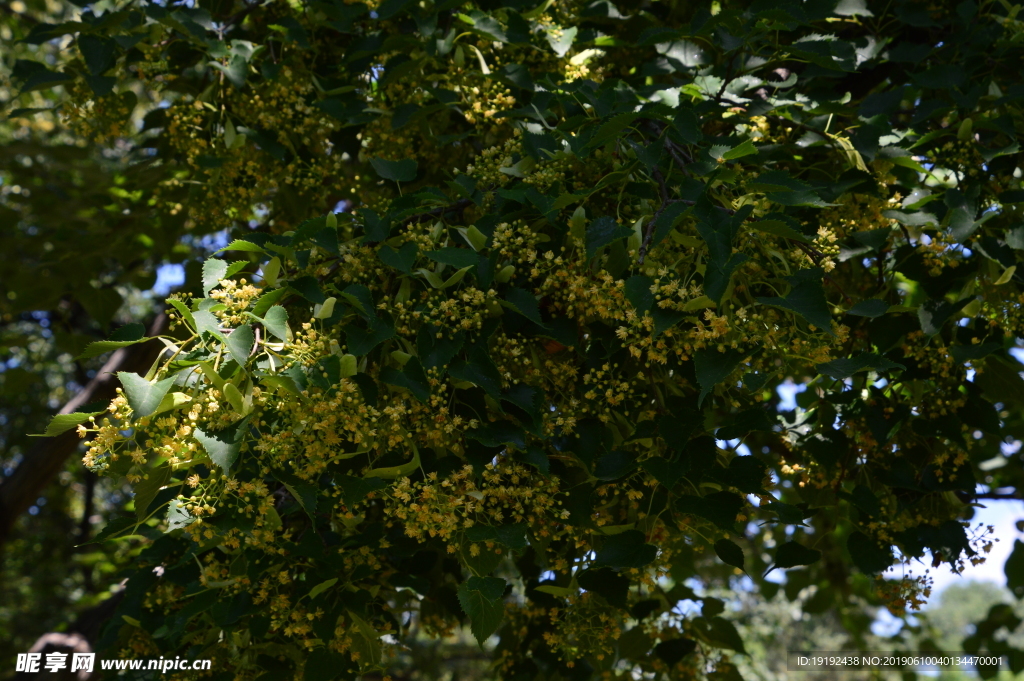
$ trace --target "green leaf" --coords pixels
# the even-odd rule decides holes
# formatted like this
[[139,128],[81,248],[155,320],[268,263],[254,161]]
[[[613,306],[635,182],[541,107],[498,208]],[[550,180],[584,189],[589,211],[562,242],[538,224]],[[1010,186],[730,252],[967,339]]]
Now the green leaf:
[[656,656],[670,667],[673,667],[685,657],[695,651],[697,647],[697,641],[687,638],[677,638],[662,641],[654,646],[652,650]]
[[737,146],[724,153],[722,157],[725,161],[734,160],[749,155],[759,153],[751,140],[747,139]]
[[627,238],[634,232],[628,227],[620,225],[611,216],[602,216],[593,221],[586,231],[586,250],[588,259],[594,257],[600,248],[619,240]]
[[[379,5],[377,12],[377,18],[381,20],[389,19],[405,8],[412,0],[386,0]],[[350,7],[359,7],[365,12],[366,6],[357,4]]]
[[109,521],[104,527],[89,543],[99,543],[114,538],[120,538],[132,536],[138,526],[137,520],[131,516],[119,516]]
[[372,320],[376,315],[376,305],[371,291],[364,284],[351,284],[342,291],[342,297],[359,311],[362,316],[368,320]]
[[342,499],[344,504],[351,509],[357,504],[363,502],[369,493],[382,489],[389,484],[383,479],[374,477],[372,478],[364,478],[351,476],[342,474],[335,479],[342,491]]
[[761,507],[776,514],[778,522],[785,524],[800,525],[805,525],[802,520],[814,512],[806,512],[801,506],[806,507],[806,503],[800,506],[795,506],[775,501],[771,501]]
[[501,377],[495,365],[484,347],[475,345],[470,348],[466,359],[458,359],[449,366],[449,374],[454,378],[472,383],[482,388],[493,398],[499,399],[501,391]]
[[[507,583],[504,579],[492,577],[470,577],[467,581],[460,585],[459,591],[475,591],[479,592],[482,598],[488,601],[497,601],[503,597],[507,587]],[[472,618],[472,613],[463,606],[464,611]]]
[[133,322],[120,327],[111,334],[109,341],[118,342],[134,342],[142,340],[146,340],[144,324]]
[[875,518],[880,518],[882,511],[881,503],[875,494],[866,486],[862,484],[857,484],[852,492],[848,496],[841,492],[841,496],[846,499],[863,512]]
[[489,238],[474,225],[472,225],[467,228],[458,228],[459,232],[467,242],[475,251],[479,251],[485,247]]
[[436,273],[425,268],[417,268],[417,273],[424,277],[431,286],[436,289],[442,289],[446,287],[446,285]]
[[577,27],[573,26],[565,29],[559,29],[559,35],[556,36],[554,31],[549,30],[546,35],[548,43],[559,58],[564,57],[572,45],[578,31]]
[[193,328],[195,327],[195,322],[192,311],[181,301],[173,298],[168,298],[165,302],[175,308],[187,325]]
[[474,251],[468,248],[450,247],[427,252],[426,257],[437,262],[459,268],[470,267],[478,264],[480,260],[480,256]]
[[173,384],[175,379],[171,377],[152,383],[141,376],[127,372],[118,372],[117,375],[122,384],[125,396],[133,412],[133,418],[139,418],[152,415],[158,408],[165,395]]
[[772,432],[777,420],[762,408],[756,407],[737,414],[729,424],[719,429],[716,433],[716,439],[729,440],[741,437],[752,431]]
[[881,212],[883,216],[897,221],[901,224],[914,227],[920,227],[928,225],[935,225],[939,223],[934,214],[922,212],[909,213],[893,210],[886,210]]
[[642,468],[655,478],[657,481],[668,489],[673,488],[678,481],[685,475],[688,469],[685,465],[680,462],[672,462],[666,459],[659,457],[654,457],[644,461],[640,464]]
[[890,161],[895,165],[910,169],[916,172],[924,174],[928,172],[921,164],[914,160],[910,153],[906,150],[893,147],[880,149],[878,157]]
[[134,501],[137,520],[141,523],[148,517],[148,509],[160,491],[171,480],[171,467],[166,463],[150,471],[144,479],[135,485],[135,492]]
[[318,307],[313,308],[313,317],[319,320],[329,320],[334,313],[334,304],[339,301],[336,297],[332,296],[323,302],[325,303]]
[[172,499],[167,508],[165,518],[168,524],[168,531],[172,531],[183,528],[191,524],[194,520],[188,512],[184,504],[176,499]]
[[622,132],[632,124],[639,115],[636,113],[623,113],[615,116],[600,125],[593,137],[587,145],[590,148],[597,148],[622,137]]
[[716,616],[708,619],[709,626],[708,630],[704,632],[710,643],[717,647],[733,650],[742,653],[746,651],[741,637],[733,624],[721,617]]
[[673,120],[673,126],[683,140],[688,144],[698,144],[703,138],[700,121],[692,109],[686,108],[680,108],[677,112]]
[[1024,407],[1024,383],[1019,374],[1019,363],[1009,361],[996,356],[990,356],[984,360],[984,372],[978,372],[973,383],[981,389],[986,398],[993,402],[1003,402],[1018,408]]
[[634,469],[636,465],[632,454],[622,450],[614,450],[601,456],[594,467],[593,472],[594,477],[600,480],[609,481],[618,480]]
[[[236,239],[226,246],[218,250],[216,253],[230,251],[251,252],[255,253],[266,254],[266,251],[261,247],[249,241]],[[243,265],[248,263],[243,263]]]
[[456,272],[444,282],[439,288],[446,289],[459,283],[464,277],[474,266],[466,266]]
[[247,414],[249,410],[245,404],[244,398],[235,384],[229,382],[224,384],[222,391],[225,398],[236,413],[243,416]]
[[296,291],[308,301],[314,304],[323,304],[327,298],[321,289],[318,282],[314,277],[307,275],[292,281],[290,287]]
[[75,360],[79,360],[92,358],[110,351],[150,340],[145,334],[145,327],[140,323],[131,323],[121,327],[114,332],[108,340],[91,342]]
[[291,289],[287,287],[283,287],[269,291],[258,298],[253,308],[252,313],[258,317],[263,317],[269,310],[275,304],[288,293]]
[[749,260],[749,255],[742,253],[734,253],[728,260],[724,261],[711,260],[707,265],[704,287],[706,295],[718,305],[728,289],[732,274],[740,265]]
[[324,303],[319,308],[315,308],[314,318],[323,320],[327,320],[331,319],[334,313],[337,298],[332,296],[326,299]]
[[204,448],[212,462],[219,467],[226,473],[230,470],[238,455],[248,426],[248,419],[243,419],[238,426],[218,431],[206,432],[199,428],[194,428],[193,435]]
[[962,363],[981,359],[1003,348],[1002,343],[996,342],[989,342],[975,345],[953,345],[949,347],[949,351],[952,356],[957,362]]
[[325,580],[313,587],[307,595],[309,600],[313,600],[320,594],[334,586],[340,579],[336,577]]
[[849,536],[847,546],[854,563],[861,571],[867,574],[877,574],[883,572],[893,564],[893,557],[891,548],[880,544],[862,532],[855,532]]
[[653,562],[657,556],[657,546],[646,543],[644,534],[637,530],[629,530],[606,538],[600,550],[598,550],[593,565],[598,566],[605,566],[613,568],[641,568]]
[[577,573],[576,578],[580,588],[599,594],[612,606],[625,609],[627,604],[630,582],[629,578],[608,568],[601,568],[597,569],[591,568]]
[[234,329],[227,338],[227,348],[230,355],[240,367],[244,367],[247,363],[255,341],[254,333],[252,329],[249,325],[243,325]]
[[378,158],[371,158],[370,163],[379,176],[387,180],[398,182],[410,182],[416,179],[418,164],[416,160],[412,159],[405,159],[398,161],[390,161]]
[[348,614],[351,618],[355,626],[352,635],[353,648],[359,653],[360,664],[376,665],[380,661],[382,654],[379,640],[380,634],[371,626],[351,610],[347,610]]
[[721,539],[714,543],[714,549],[717,556],[726,564],[740,569],[745,571],[744,564],[744,554],[741,548],[733,542],[727,539]]
[[214,314],[206,310],[200,310],[193,313],[197,333],[201,335],[208,332],[218,339],[227,342],[220,330],[220,321]]
[[745,206],[733,215],[728,215],[713,204],[706,195],[702,195],[694,207],[694,213],[697,218],[697,231],[708,246],[709,258],[703,284],[705,294],[718,305],[728,288],[732,274],[738,266],[749,258],[745,253],[733,253],[732,242],[742,223],[751,214],[752,206]]
[[427,403],[431,394],[429,382],[418,359],[412,356],[406,363],[401,372],[390,366],[382,368],[378,378],[383,382],[409,390],[418,401]]
[[[21,85],[20,94],[38,90],[47,89],[74,80],[72,74],[50,71],[37,62],[28,62],[37,66],[32,71],[24,80]],[[18,60],[18,64],[23,63],[27,60]]]
[[372,469],[365,474],[363,478],[371,478],[394,479],[408,475],[420,467],[421,461],[419,451],[413,444],[413,457],[409,462],[396,466],[385,467]]
[[474,556],[472,549],[473,543],[467,540],[462,542],[461,551],[459,554],[466,568],[468,568],[472,574],[478,577],[483,577],[491,575],[506,555],[498,553],[501,549],[490,550],[484,546],[477,545],[478,551]]
[[287,341],[289,337],[289,327],[287,322],[288,316],[287,311],[281,305],[273,305],[266,313],[262,321],[265,328],[268,332],[283,341]]
[[410,273],[412,266],[417,258],[418,250],[417,244],[413,242],[409,242],[404,244],[397,250],[385,245],[381,246],[377,253],[380,260],[389,266],[407,274]]
[[493,577],[479,577],[473,576],[459,586],[457,593],[458,600],[464,612],[469,616],[472,633],[482,648],[484,642],[498,629],[504,614],[504,605],[502,598],[507,584],[504,579]]
[[756,299],[759,303],[789,310],[799,314],[820,330],[835,336],[831,328],[831,314],[821,281],[824,271],[820,268],[814,268],[799,271],[792,276],[786,278],[792,287],[789,293],[784,297],[760,297]]
[[1024,543],[1019,539],[1015,539],[1013,551],[1007,559],[1004,565],[1004,573],[1007,579],[1007,587],[1019,599],[1024,597]]
[[782,220],[772,219],[762,219],[751,222],[751,226],[756,230],[782,237],[783,238],[804,243],[808,243],[812,241],[807,237]]
[[709,597],[705,597],[701,599],[702,601],[702,607],[701,612],[702,616],[706,618],[715,616],[721,614],[725,609],[725,603],[720,599]]
[[736,493],[723,491],[704,496],[684,495],[677,500],[676,507],[680,513],[699,516],[708,520],[725,531],[735,532],[736,518],[744,506],[744,499]]
[[950,229],[951,236],[958,242],[963,243],[975,230],[977,226],[980,226],[981,221],[975,222],[973,212],[963,207],[958,206],[949,211],[948,216],[948,225]]
[[79,34],[78,45],[90,74],[94,76],[100,76],[115,64],[117,56],[117,43],[113,40],[89,34]]
[[876,318],[884,315],[889,308],[889,304],[886,301],[878,299],[867,299],[859,302],[847,311],[848,314],[872,318]]
[[460,332],[451,337],[444,335],[437,339],[437,327],[423,325],[417,335],[417,353],[424,368],[431,368],[449,365],[454,358],[462,348],[465,338],[465,334]]
[[520,288],[512,287],[507,290],[504,302],[517,312],[536,324],[540,326],[544,326],[541,316],[537,300],[530,292]]
[[820,551],[808,548],[794,541],[789,541],[779,547],[776,553],[775,560],[775,564],[766,571],[765,575],[777,568],[789,568],[799,566],[812,564],[820,560],[822,555]]
[[[340,678],[344,678],[343,673],[348,672],[354,672],[353,665],[347,652],[343,654],[332,651],[324,647],[319,647],[307,653],[302,681],[334,681]],[[258,636],[254,634],[252,639],[256,640]],[[269,624],[269,617],[264,620]]]
[[[747,185],[748,189],[754,191],[763,191],[772,202],[788,206],[810,206],[823,207],[829,205],[822,201],[811,185],[791,177],[787,172],[775,170],[764,173]],[[792,224],[784,215],[774,214],[779,216],[783,221]],[[808,241],[805,237],[799,241]]]
[[508,41],[506,33],[497,19],[479,10],[472,10],[469,15],[461,13],[457,15],[460,20],[470,25],[478,32],[493,41],[504,42]]
[[544,450],[535,446],[529,446],[524,453],[520,455],[520,460],[524,463],[534,466],[542,474],[547,476],[550,470],[550,462]]
[[847,378],[858,372],[867,370],[886,371],[896,369],[903,370],[907,369],[904,365],[891,361],[880,355],[873,353],[862,353],[856,357],[850,358],[842,358],[826,363],[816,365],[816,370],[820,373],[839,380]]
[[752,455],[735,456],[725,470],[718,470],[715,477],[719,482],[737,489],[742,492],[749,494],[765,494],[764,479],[767,468],[765,464]]
[[219,282],[225,278],[229,264],[223,260],[214,258],[210,258],[205,261],[202,268],[202,279],[204,295],[208,295],[210,291],[219,286]]
[[277,473],[276,477],[280,480],[287,490],[305,512],[310,519],[314,521],[314,516],[317,506],[318,488],[313,484],[304,481],[293,475],[289,474]]
[[239,88],[244,87],[248,69],[248,62],[242,55],[236,54],[231,56],[227,64],[224,64],[218,61],[210,61],[208,64],[222,73],[234,87]]
[[367,331],[352,325],[348,325],[345,330],[347,347],[350,353],[358,357],[365,356],[379,344],[393,337],[395,333],[394,327],[388,322],[382,319],[375,318],[369,322]]
[[698,399],[698,405],[702,404],[705,397],[717,384],[725,380],[742,362],[749,354],[738,350],[728,350],[724,352],[719,352],[714,348],[706,348],[693,353],[696,377],[701,389]]
[[524,550],[528,545],[526,535],[527,526],[523,524],[492,526],[478,524],[466,530],[465,535],[466,539],[473,542],[495,542],[515,551]]
[[495,421],[467,432],[467,437],[478,441],[488,447],[498,447],[504,445],[511,445],[521,450],[527,449],[525,438],[525,432],[522,427],[508,421]]
[[654,280],[647,276],[643,275],[633,275],[625,282],[625,293],[626,297],[635,308],[638,314],[643,314],[651,309],[655,301],[655,297],[651,289],[654,284]]
[[970,297],[953,303],[949,302],[943,299],[928,299],[918,307],[918,316],[922,331],[929,336],[934,336],[940,332],[943,325],[962,309],[972,301]]
[[39,437],[54,437],[72,429],[76,428],[79,424],[87,422],[92,417],[98,416],[104,413],[104,411],[85,413],[79,412],[64,414],[59,414],[53,417],[44,432]]

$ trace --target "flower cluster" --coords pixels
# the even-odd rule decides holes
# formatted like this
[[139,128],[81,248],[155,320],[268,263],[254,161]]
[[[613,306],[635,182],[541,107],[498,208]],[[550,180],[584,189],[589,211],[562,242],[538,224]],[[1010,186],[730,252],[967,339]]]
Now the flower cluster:
[[440,538],[447,546],[448,553],[455,553],[463,542],[468,542],[468,551],[471,556],[479,555],[481,548],[495,549],[494,540],[475,542],[464,539],[465,531],[479,525],[492,526],[526,523],[530,533],[540,537],[550,537],[559,530],[560,521],[568,512],[558,510],[558,479],[539,475],[534,469],[501,457],[497,462],[487,463],[479,482],[474,478],[473,467],[468,465],[442,478],[433,472],[417,483],[405,477],[387,492],[386,514],[394,522],[399,521],[406,535],[415,539]]

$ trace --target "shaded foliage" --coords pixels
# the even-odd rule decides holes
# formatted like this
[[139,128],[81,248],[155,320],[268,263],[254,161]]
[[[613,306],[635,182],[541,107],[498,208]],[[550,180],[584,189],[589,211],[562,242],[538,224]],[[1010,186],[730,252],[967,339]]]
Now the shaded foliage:
[[[146,257],[171,257],[181,230],[234,230],[224,256],[205,261],[190,292],[169,299],[175,322],[167,351],[148,374],[121,376],[124,390],[105,413],[80,418],[88,468],[130,481],[135,490],[133,515],[108,525],[107,538],[140,534],[149,539],[101,644],[111,651],[215,658],[224,677],[312,679],[403,671],[424,641],[467,629],[501,678],[567,678],[661,672],[672,678],[737,678],[731,657],[751,650],[721,599],[695,594],[683,581],[727,584],[745,573],[769,600],[780,587],[764,577],[785,570],[788,599],[813,585],[804,613],[835,613],[854,648],[867,642],[868,608],[884,605],[899,617],[925,602],[928,580],[876,577],[898,559],[954,568],[982,559],[989,539],[969,522],[977,494],[1020,495],[1021,453],[1000,447],[1021,435],[1024,384],[1010,350],[1021,333],[1019,125],[1021,36],[1016,7],[1003,3],[926,6],[908,2],[690,3],[387,2],[141,4],[85,9],[75,21],[34,25],[27,45],[74,44],[61,61],[15,60],[10,75],[27,99],[60,84],[54,103],[70,130],[106,150],[129,138],[142,159],[114,198],[146,206],[129,217],[159,226]],[[795,410],[780,413],[776,387],[790,377],[807,383]],[[109,217],[78,225],[92,246],[114,224]],[[115,278],[133,272],[116,238],[109,245]],[[1015,621],[999,609],[974,643]],[[700,613],[680,614],[677,602],[701,601]],[[17,111],[25,122],[53,114]]]

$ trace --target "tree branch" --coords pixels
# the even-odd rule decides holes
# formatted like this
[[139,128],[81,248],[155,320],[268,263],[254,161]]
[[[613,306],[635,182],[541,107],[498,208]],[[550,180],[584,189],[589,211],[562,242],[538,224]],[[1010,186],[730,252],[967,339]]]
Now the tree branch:
[[[46,486],[63,467],[68,457],[77,450],[80,440],[74,429],[55,437],[43,438],[27,452],[15,471],[0,484],[0,547],[8,540],[17,518],[39,498]],[[60,409],[59,414],[73,413],[89,402],[112,400],[119,383],[115,372],[124,371],[140,373],[148,370],[164,346],[156,340],[116,350],[88,384]],[[169,323],[167,315],[161,312],[153,322],[149,331],[150,337],[166,333]]]

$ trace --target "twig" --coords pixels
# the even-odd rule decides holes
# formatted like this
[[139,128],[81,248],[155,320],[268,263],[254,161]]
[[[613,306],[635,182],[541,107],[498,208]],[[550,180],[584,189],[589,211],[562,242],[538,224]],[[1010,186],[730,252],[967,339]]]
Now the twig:
[[812,261],[816,267],[824,256],[824,254],[814,249],[799,241],[787,239],[798,246]]
[[417,223],[422,222],[434,217],[440,217],[445,213],[451,211],[462,211],[474,202],[469,199],[461,199],[455,203],[441,207],[422,213],[414,215],[404,219],[402,223]]
[[733,64],[734,59],[729,59],[727,64],[726,75],[718,92],[715,97],[716,103],[721,103],[722,98],[725,91],[732,78]]
[[829,275],[825,273],[824,280],[829,283],[833,285],[840,293],[848,304],[853,302],[851,297],[847,295],[841,286]]
[[664,177],[658,168],[653,169],[652,175],[659,186],[659,192],[663,206],[669,202],[669,198],[667,186]]
[[[683,149],[666,135],[663,141],[664,148],[667,150],[676,162],[681,172],[688,176],[690,175],[685,166],[693,161]],[[660,137],[663,133],[666,127],[657,121],[647,119],[646,122],[651,129]]]
[[670,140],[666,139],[665,143],[665,147],[676,162],[679,165],[680,169],[685,175],[690,176],[690,172],[686,169],[684,161],[680,158],[680,154],[685,154],[681,149],[677,150],[677,145]]
[[663,175],[658,168],[655,167],[652,172],[652,176],[659,186],[659,192],[661,199],[661,205],[655,212],[648,224],[645,230],[644,238],[638,252],[638,264],[642,265],[653,237],[657,220],[668,205],[681,202],[692,205],[695,202],[679,199],[671,199],[669,196],[667,185]]

